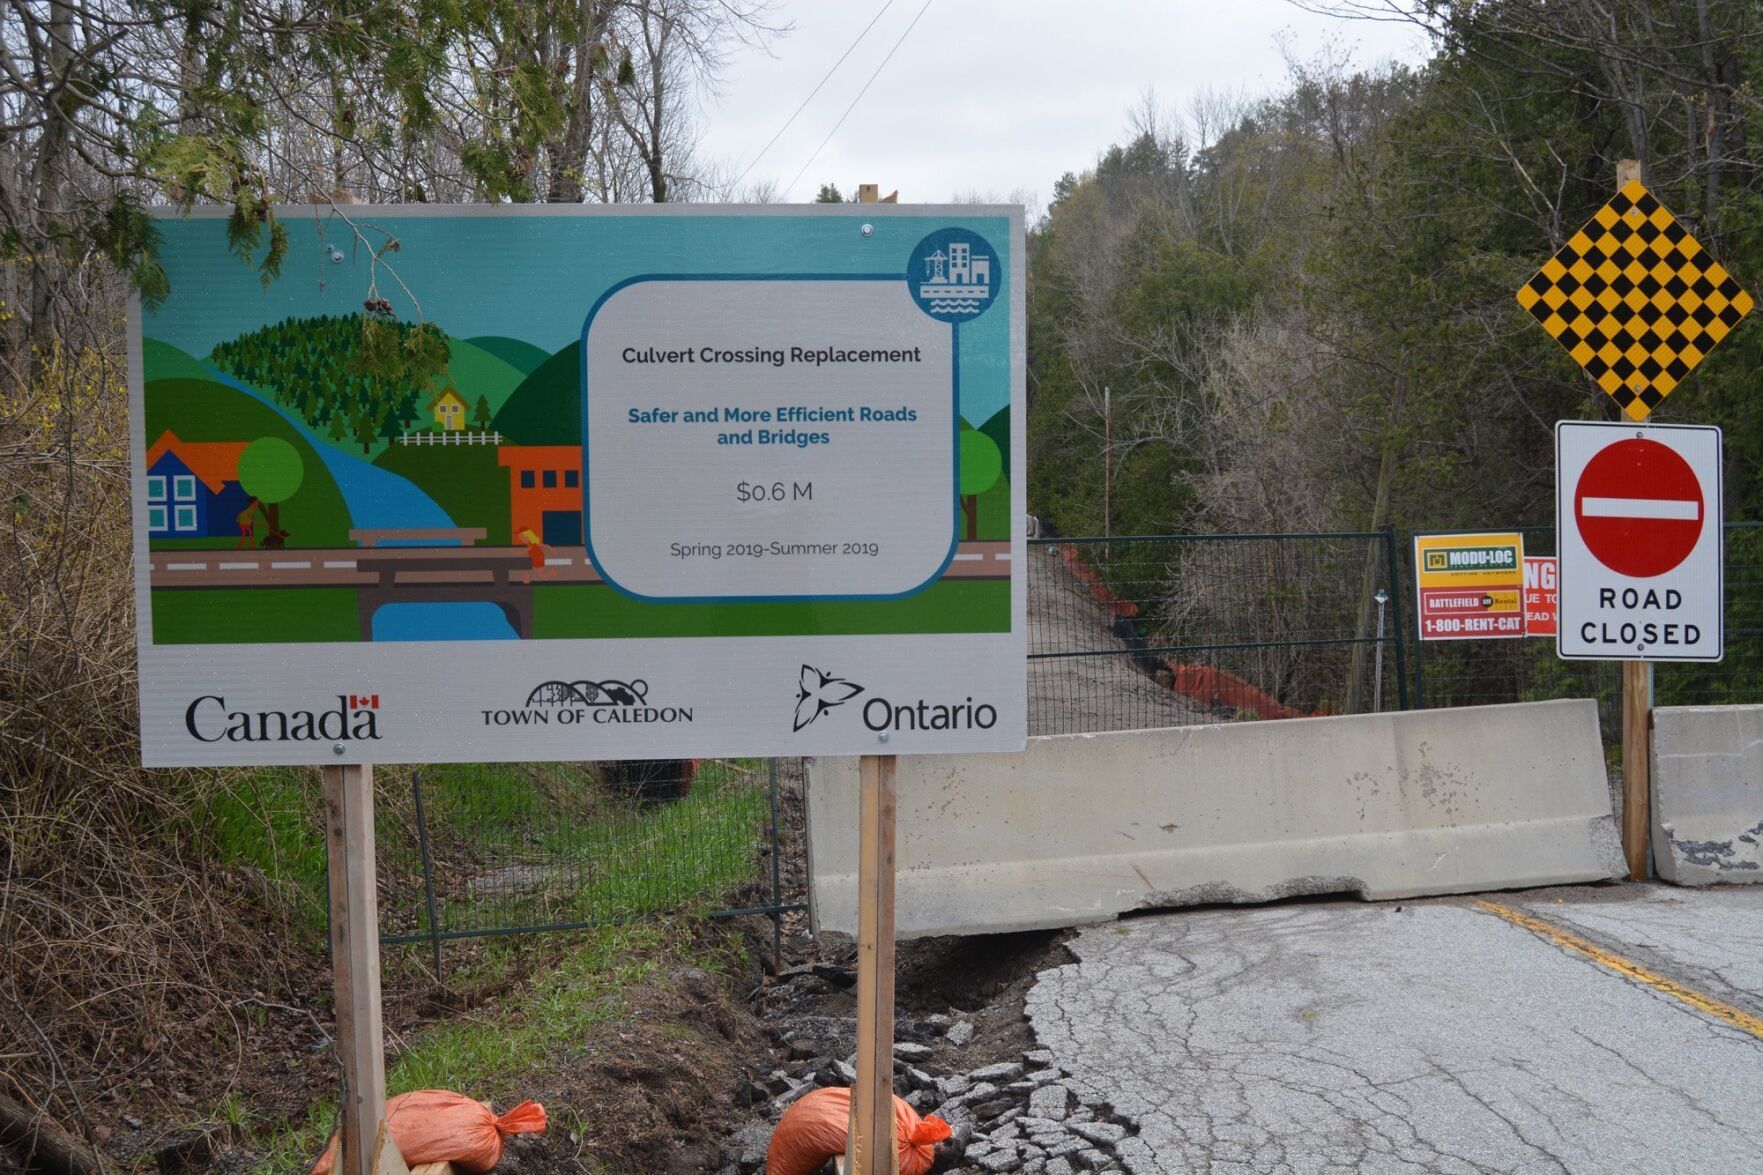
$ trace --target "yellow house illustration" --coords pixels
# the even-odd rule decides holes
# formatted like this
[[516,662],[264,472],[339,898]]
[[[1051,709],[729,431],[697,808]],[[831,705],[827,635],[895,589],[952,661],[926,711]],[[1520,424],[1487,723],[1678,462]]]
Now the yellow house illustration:
[[467,418],[467,406],[455,389],[448,387],[436,399],[431,406],[435,423],[446,431],[457,431],[463,429]]

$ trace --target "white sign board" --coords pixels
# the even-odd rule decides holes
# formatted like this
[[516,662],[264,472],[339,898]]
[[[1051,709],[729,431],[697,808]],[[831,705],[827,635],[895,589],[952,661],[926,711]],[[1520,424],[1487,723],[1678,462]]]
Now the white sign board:
[[[352,208],[349,220],[307,208],[281,210],[293,257],[310,259],[269,285],[228,251],[224,216],[161,219],[170,297],[132,317],[133,462],[143,761],[150,766],[616,759],[1021,750],[1026,738],[1024,231],[1020,209],[1002,206]],[[378,370],[362,356],[422,329],[447,344],[439,371]]]
[[1723,518],[1721,501],[1722,435],[1715,427],[1562,421],[1557,426],[1557,508],[1559,608],[1558,655],[1567,659],[1713,663],[1723,657]]

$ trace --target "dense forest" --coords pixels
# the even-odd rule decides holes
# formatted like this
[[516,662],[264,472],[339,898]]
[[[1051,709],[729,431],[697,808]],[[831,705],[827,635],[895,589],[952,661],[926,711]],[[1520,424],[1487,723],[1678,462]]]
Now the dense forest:
[[[1355,70],[1337,61],[1294,62],[1287,90],[1255,101],[1208,95],[1171,114],[1147,99],[1124,142],[1106,149],[1093,169],[1061,177],[1031,242],[1031,506],[1067,534],[1509,527],[1553,521],[1553,424],[1559,419],[1615,419],[1614,405],[1514,301],[1517,289],[1615,191],[1618,160],[1640,159],[1648,186],[1747,288],[1763,276],[1763,206],[1759,191],[1758,5],[1624,2],[1604,5],[1508,3],[1412,6],[1411,16],[1434,31],[1435,54],[1423,66]],[[1662,406],[1655,419],[1719,424],[1726,429],[1728,518],[1763,518],[1763,405],[1751,385],[1763,343],[1747,322]],[[1111,518],[1104,520],[1104,447],[1112,453]]]
[[280,323],[216,346],[210,358],[216,366],[246,383],[264,389],[334,441],[350,440],[368,450],[377,439],[395,437],[423,420],[425,401],[433,397],[410,372],[372,361],[376,351],[425,356],[422,371],[445,366],[450,348],[435,329],[351,315]]

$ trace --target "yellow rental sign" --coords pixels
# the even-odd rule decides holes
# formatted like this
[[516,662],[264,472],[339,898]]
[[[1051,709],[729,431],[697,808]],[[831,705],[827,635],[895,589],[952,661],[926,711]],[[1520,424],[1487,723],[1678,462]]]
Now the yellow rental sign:
[[1495,639],[1524,636],[1523,586],[1524,562],[1522,536],[1515,532],[1415,536],[1415,558],[1419,635],[1422,640]]

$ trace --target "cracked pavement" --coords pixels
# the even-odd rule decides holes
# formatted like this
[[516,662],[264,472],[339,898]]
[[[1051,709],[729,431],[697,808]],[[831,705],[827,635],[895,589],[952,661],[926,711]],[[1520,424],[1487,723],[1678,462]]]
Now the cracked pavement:
[[[1068,944],[1078,962],[1042,972],[1026,1003],[1035,1032],[1082,1102],[1106,1105],[1137,1130],[1115,1151],[1127,1170],[1145,1175],[1176,1171],[1763,1171],[1763,1040],[1639,982],[1625,978],[1461,898],[1398,904],[1315,903],[1164,914],[1088,928]],[[1497,899],[1754,1016],[1763,1010],[1763,887],[1711,891],[1627,886],[1501,895]]]

